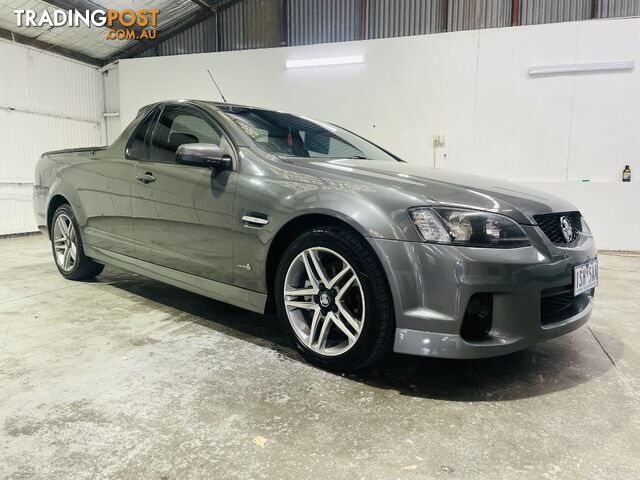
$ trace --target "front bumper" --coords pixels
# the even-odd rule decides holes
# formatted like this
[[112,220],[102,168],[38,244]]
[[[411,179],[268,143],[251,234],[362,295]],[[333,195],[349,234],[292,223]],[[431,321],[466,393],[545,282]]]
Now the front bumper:
[[[532,242],[532,246],[512,249],[477,248],[377,239],[369,239],[385,269],[393,297],[396,317],[396,330],[394,352],[448,358],[481,358],[511,353],[538,342],[565,334],[588,322],[593,305],[593,291],[584,294],[584,300],[578,309],[568,309],[566,315],[554,318],[553,322],[545,322],[541,313],[541,298],[544,290],[572,288],[574,267],[597,257],[595,244],[591,236],[581,235],[575,246],[568,248],[557,247],[548,241],[540,229],[534,226],[523,226]],[[490,293],[493,301],[492,323],[490,332],[480,340],[464,339],[460,333],[469,298],[478,293]]]

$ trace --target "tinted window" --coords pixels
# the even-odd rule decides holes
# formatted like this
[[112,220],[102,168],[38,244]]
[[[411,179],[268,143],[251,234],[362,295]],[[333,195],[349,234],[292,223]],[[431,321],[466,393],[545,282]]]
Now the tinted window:
[[164,109],[156,126],[152,142],[152,149],[151,156],[153,161],[172,163],[177,149],[181,144],[200,143],[214,144],[219,146],[227,153],[231,154],[231,148],[221,129],[203,114],[189,106],[169,106]]
[[397,161],[394,157],[378,147],[358,136],[339,127],[300,116],[278,112],[258,109],[230,106],[220,106],[220,110],[230,118],[260,146],[265,150],[278,156],[341,158],[371,159]]
[[148,113],[142,122],[138,126],[130,138],[127,145],[126,157],[130,159],[147,159],[149,155],[149,137],[151,133],[149,128],[155,117],[156,110],[155,109]]

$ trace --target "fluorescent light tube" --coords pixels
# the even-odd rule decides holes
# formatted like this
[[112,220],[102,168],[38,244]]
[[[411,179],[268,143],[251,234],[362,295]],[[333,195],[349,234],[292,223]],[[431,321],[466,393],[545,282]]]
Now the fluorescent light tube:
[[286,60],[286,68],[298,68],[320,66],[325,66],[340,65],[364,63],[364,55],[355,55],[353,56],[344,56],[336,57],[318,58],[294,60]]
[[530,76],[575,73],[602,71],[619,70],[633,70],[635,66],[635,60],[629,61],[620,61],[604,62],[584,63],[564,64],[540,66],[534,66],[529,68],[528,72]]

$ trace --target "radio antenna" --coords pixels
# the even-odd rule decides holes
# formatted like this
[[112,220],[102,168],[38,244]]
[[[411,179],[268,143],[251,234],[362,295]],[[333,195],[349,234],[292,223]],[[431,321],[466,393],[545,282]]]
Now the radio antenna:
[[210,77],[217,89],[219,93],[222,98],[224,103],[228,103],[227,102],[225,98],[211,72],[208,68],[207,71]]

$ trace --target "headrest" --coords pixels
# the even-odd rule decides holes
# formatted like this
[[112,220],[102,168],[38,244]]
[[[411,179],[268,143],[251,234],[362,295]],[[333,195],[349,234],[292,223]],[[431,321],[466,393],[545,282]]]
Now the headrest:
[[177,132],[171,132],[168,141],[169,145],[172,150],[176,150],[180,145],[194,143],[199,143],[199,139],[195,136],[190,134]]

